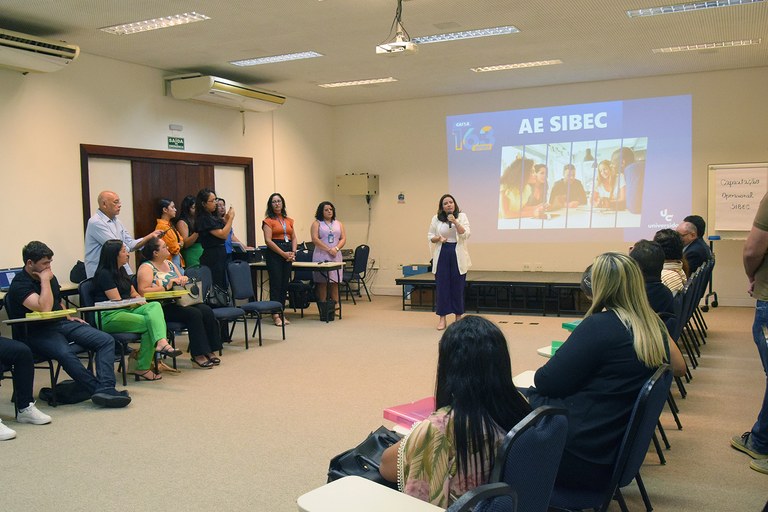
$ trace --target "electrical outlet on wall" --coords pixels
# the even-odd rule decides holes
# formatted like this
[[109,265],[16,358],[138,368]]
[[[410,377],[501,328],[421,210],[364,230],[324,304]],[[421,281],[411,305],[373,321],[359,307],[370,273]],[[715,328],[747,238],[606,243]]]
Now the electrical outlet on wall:
[[544,271],[543,270],[543,264],[539,262],[534,264],[534,270],[538,272]]
[[523,271],[531,271],[531,264],[529,263],[523,263],[522,268]]

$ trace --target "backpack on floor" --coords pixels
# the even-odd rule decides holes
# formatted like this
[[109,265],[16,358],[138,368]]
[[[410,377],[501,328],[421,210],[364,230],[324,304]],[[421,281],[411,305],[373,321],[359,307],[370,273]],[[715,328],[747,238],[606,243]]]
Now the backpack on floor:
[[73,380],[66,380],[56,384],[56,398],[54,399],[51,388],[45,387],[40,390],[39,399],[46,402],[51,406],[55,406],[59,404],[76,404],[87,400],[91,398],[91,393],[85,388]]

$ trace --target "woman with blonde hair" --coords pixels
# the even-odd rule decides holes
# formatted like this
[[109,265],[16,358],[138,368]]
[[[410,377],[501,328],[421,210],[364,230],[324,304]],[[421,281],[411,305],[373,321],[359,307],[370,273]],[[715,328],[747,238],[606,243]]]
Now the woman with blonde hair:
[[676,376],[685,373],[685,364],[677,345],[668,342],[668,333],[664,324],[651,308],[646,296],[643,278],[638,265],[627,255],[609,252],[595,258],[591,272],[593,302],[584,319],[548,362],[535,373],[535,389],[529,393],[532,407],[548,404],[563,406],[569,410],[569,431],[564,454],[558,472],[557,483],[559,487],[603,489],[611,475],[611,470],[636,399],[642,386],[665,361],[670,361]]
[[596,175],[594,190],[592,194],[592,202],[593,206],[601,208],[607,208],[624,202],[625,198],[625,184],[623,175],[618,173],[608,160],[603,160],[598,164],[597,177]]

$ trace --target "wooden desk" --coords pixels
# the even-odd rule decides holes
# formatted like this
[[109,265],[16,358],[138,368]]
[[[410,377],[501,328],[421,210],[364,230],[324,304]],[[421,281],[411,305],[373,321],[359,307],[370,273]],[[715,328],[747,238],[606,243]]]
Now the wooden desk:
[[395,511],[416,512],[444,512],[444,509],[358,476],[348,476],[332,482],[304,494],[297,499],[298,511],[305,512],[389,512]]

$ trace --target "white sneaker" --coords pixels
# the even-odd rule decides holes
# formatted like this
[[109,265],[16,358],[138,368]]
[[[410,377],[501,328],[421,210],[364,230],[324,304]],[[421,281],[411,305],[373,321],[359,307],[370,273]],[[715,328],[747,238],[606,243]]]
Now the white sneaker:
[[19,410],[16,418],[17,422],[41,425],[50,423],[53,419],[48,415],[43,413],[37,409],[34,402],[31,402],[27,408]]
[[0,419],[0,440],[8,440],[16,438],[16,432],[2,423]]

